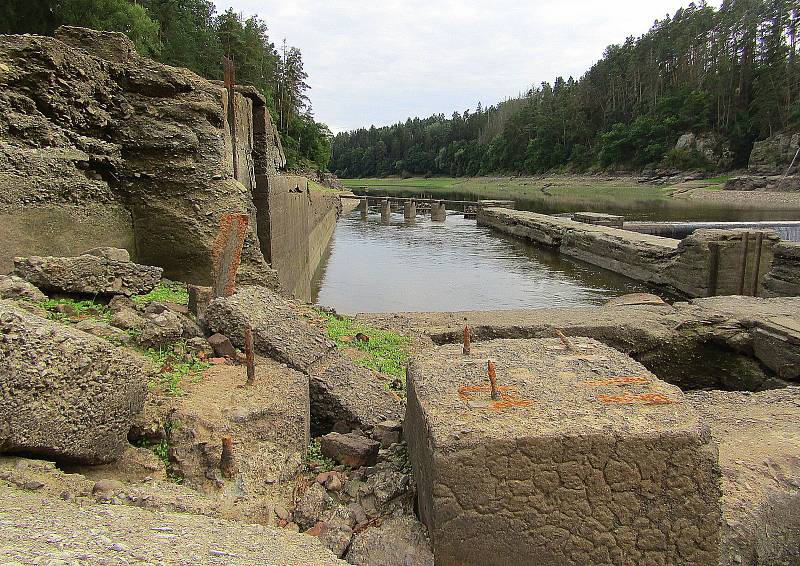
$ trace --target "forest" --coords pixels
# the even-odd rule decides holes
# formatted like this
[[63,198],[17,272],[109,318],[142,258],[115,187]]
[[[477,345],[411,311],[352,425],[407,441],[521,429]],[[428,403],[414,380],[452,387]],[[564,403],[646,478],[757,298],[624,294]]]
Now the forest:
[[316,121],[312,115],[301,52],[296,47],[287,47],[285,40],[278,48],[270,39],[266,23],[256,15],[245,19],[230,9],[218,15],[211,0],[1,0],[0,5],[0,33],[31,33],[49,35],[60,25],[76,25],[100,30],[125,32],[131,39],[139,52],[156,60],[171,65],[189,68],[205,78],[222,80],[222,59],[224,55],[235,63],[236,83],[256,86],[267,98],[272,116],[281,133],[288,169],[311,167],[326,169],[331,156],[331,134],[326,125]]
[[[556,171],[639,170],[647,168],[714,170],[746,166],[753,142],[800,124],[800,91],[797,37],[800,3],[796,0],[724,0],[719,9],[700,2],[678,10],[673,16],[656,22],[646,34],[606,48],[601,58],[579,79],[560,77],[530,89],[525,96],[487,107],[425,118],[412,118],[392,126],[364,128],[336,135],[333,141],[333,157],[329,168],[341,177],[357,177],[429,175],[470,176],[502,172],[531,174]],[[705,150],[675,146],[680,135],[691,132],[704,137],[716,152],[729,156],[723,164],[710,161]]]

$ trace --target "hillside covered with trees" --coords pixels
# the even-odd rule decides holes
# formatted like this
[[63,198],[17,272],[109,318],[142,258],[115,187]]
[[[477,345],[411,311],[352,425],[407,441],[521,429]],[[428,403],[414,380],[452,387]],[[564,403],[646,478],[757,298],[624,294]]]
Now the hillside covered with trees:
[[209,79],[222,79],[222,57],[228,56],[236,64],[236,83],[256,86],[266,97],[274,120],[280,130],[289,168],[302,167],[311,162],[320,169],[325,169],[331,156],[330,133],[326,125],[315,121],[312,115],[301,52],[296,48],[286,46],[285,42],[278,48],[270,41],[266,23],[256,16],[245,19],[230,9],[221,14],[216,14],[214,3],[208,0],[4,0],[0,4],[0,33],[31,33],[49,35],[60,25],[76,25],[100,30],[125,32],[133,41],[139,52],[166,64],[188,68]]
[[[360,129],[335,136],[331,169],[343,178],[395,175],[475,175],[496,172],[538,173],[555,170],[638,169],[649,167],[719,169],[746,165],[752,143],[800,123],[800,65],[797,38],[800,4],[797,0],[724,0],[719,10],[702,2],[678,10],[673,17],[656,22],[645,35],[608,47],[600,60],[578,80],[561,78],[531,89],[524,97],[475,111],[411,119],[388,127]],[[703,136],[718,154],[728,156],[724,164],[710,162],[705,152],[692,147],[676,148],[676,140],[688,131]]]

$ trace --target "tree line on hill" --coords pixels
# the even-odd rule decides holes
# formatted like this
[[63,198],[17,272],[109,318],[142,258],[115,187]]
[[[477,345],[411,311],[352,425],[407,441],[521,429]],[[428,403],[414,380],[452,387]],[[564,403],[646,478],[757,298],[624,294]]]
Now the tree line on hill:
[[218,15],[211,0],[3,0],[0,4],[0,33],[31,33],[49,35],[60,25],[74,25],[108,31],[121,31],[129,36],[140,53],[170,65],[189,68],[205,78],[219,80],[223,78],[222,57],[226,56],[235,62],[237,84],[254,85],[266,98],[274,121],[280,131],[289,169],[312,165],[325,170],[331,155],[331,134],[327,126],[314,120],[307,92],[309,88],[300,50],[283,44],[279,50],[269,39],[266,23],[256,15],[245,19],[230,9]]
[[[354,130],[334,137],[331,170],[343,177],[365,177],[395,175],[475,175],[496,172],[540,173],[550,171],[583,171],[601,169],[641,169],[646,167],[715,169],[745,165],[754,141],[800,124],[800,65],[797,41],[800,0],[724,0],[720,8],[694,3],[655,23],[646,34],[606,48],[602,58],[578,80],[557,78],[553,84],[545,82],[522,97],[470,112],[410,119],[392,126]],[[729,155],[726,166],[713,162],[702,147],[675,147],[679,137],[687,132],[702,134],[712,146],[712,152]]]

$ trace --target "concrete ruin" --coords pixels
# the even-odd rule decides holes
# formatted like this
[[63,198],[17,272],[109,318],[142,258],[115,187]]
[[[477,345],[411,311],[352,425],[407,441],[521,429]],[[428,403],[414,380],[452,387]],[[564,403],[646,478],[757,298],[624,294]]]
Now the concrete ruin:
[[[418,485],[420,515],[431,535],[437,565],[537,563],[547,565],[619,563],[718,564],[721,510],[718,455],[707,428],[678,388],[664,383],[632,359],[592,339],[572,338],[566,345],[556,338],[540,340],[495,340],[472,345],[472,356],[464,356],[459,345],[448,345],[413,360],[408,371],[408,403],[404,429]],[[494,399],[486,375],[486,359],[495,361],[499,393]]]
[[800,280],[800,267],[794,247],[785,245],[772,230],[729,230],[701,229],[681,240],[639,233],[603,225],[589,224],[569,219],[528,212],[496,208],[479,210],[478,223],[559,251],[586,262],[665,289],[679,296],[690,298],[723,295],[778,296],[794,294],[794,281]]
[[[279,138],[263,97],[253,87],[237,87],[231,98],[222,84],[203,79],[188,70],[162,65],[139,55],[124,34],[62,26],[54,38],[26,35],[0,35],[0,240],[7,244],[0,251],[0,273],[10,273],[13,256],[71,256],[98,245],[126,248],[135,262],[162,267],[167,278],[209,285],[214,243],[223,214],[245,214],[249,219],[238,280],[278,288],[279,284],[299,297],[310,299],[310,279],[335,222],[336,199],[314,192],[289,196],[289,182],[278,173],[285,164]],[[291,230],[290,238],[277,226],[283,221]],[[305,241],[306,255],[295,253],[296,246]]]

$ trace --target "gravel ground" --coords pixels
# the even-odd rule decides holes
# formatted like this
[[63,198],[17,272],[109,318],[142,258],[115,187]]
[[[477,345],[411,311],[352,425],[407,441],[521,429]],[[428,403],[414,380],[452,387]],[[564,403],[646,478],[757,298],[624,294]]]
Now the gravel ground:
[[343,565],[347,563],[337,559],[314,537],[257,525],[251,525],[194,515],[149,511],[125,506],[96,504],[84,506],[7,486],[0,486],[0,565],[21,564],[71,565],[76,564],[179,564],[194,565],[217,564],[233,565],[256,564],[268,566]]

